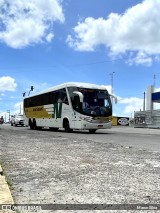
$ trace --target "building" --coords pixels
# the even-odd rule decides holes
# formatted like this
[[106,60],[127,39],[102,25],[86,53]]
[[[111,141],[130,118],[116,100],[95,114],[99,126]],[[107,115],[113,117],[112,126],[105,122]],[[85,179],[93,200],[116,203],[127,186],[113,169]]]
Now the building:
[[[154,109],[153,104],[156,103],[160,103],[160,92],[154,92],[153,86],[149,86],[147,89],[146,102],[146,111],[144,106],[143,111],[136,111],[134,114],[135,123],[135,127],[155,128],[160,128],[160,109]],[[145,104],[145,99],[144,102]]]

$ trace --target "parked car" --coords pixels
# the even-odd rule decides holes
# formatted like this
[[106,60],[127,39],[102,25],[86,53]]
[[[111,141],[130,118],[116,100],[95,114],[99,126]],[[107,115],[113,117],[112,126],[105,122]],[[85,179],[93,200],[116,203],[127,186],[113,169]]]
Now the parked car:
[[18,115],[12,116],[11,121],[11,126],[14,126],[12,125],[16,126],[21,125],[19,126],[24,126],[24,120],[23,115],[19,114]]

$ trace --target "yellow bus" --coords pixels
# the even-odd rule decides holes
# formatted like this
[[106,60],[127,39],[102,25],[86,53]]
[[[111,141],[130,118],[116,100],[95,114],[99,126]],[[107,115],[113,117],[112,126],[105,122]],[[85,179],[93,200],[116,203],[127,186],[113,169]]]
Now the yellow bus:
[[95,133],[99,129],[104,129],[111,128],[112,120],[112,105],[109,93],[105,87],[93,84],[85,83],[73,82],[69,82],[48,89],[38,94],[24,98],[24,104],[23,102],[24,110],[24,124],[30,126],[30,129],[40,129],[46,127],[54,130],[58,130],[60,128],[64,128],[66,132],[70,132],[74,129],[75,130],[89,130],[90,133]]

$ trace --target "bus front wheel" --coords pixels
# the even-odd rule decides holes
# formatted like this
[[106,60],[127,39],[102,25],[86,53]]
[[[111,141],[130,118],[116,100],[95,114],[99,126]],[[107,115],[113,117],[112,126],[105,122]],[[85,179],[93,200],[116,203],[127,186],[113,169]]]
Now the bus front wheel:
[[63,124],[63,126],[66,132],[72,132],[72,129],[70,129],[70,125],[68,119],[64,119]]
[[58,131],[59,129],[60,128],[53,127],[49,127],[50,130],[54,131]]
[[96,129],[89,129],[89,133],[93,133],[92,134],[96,132]]

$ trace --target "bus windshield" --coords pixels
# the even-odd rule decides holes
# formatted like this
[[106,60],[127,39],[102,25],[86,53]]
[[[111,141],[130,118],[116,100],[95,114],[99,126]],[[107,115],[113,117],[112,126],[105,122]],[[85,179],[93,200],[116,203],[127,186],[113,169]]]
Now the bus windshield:
[[[110,97],[107,90],[89,89],[85,88],[71,87],[73,88],[69,88],[69,91],[72,103],[74,109],[85,115],[96,117],[97,116],[108,116],[112,115],[112,107]],[[78,104],[80,106],[76,108],[74,100],[74,91],[78,91],[82,93],[83,95],[83,103],[78,102],[76,105]]]

